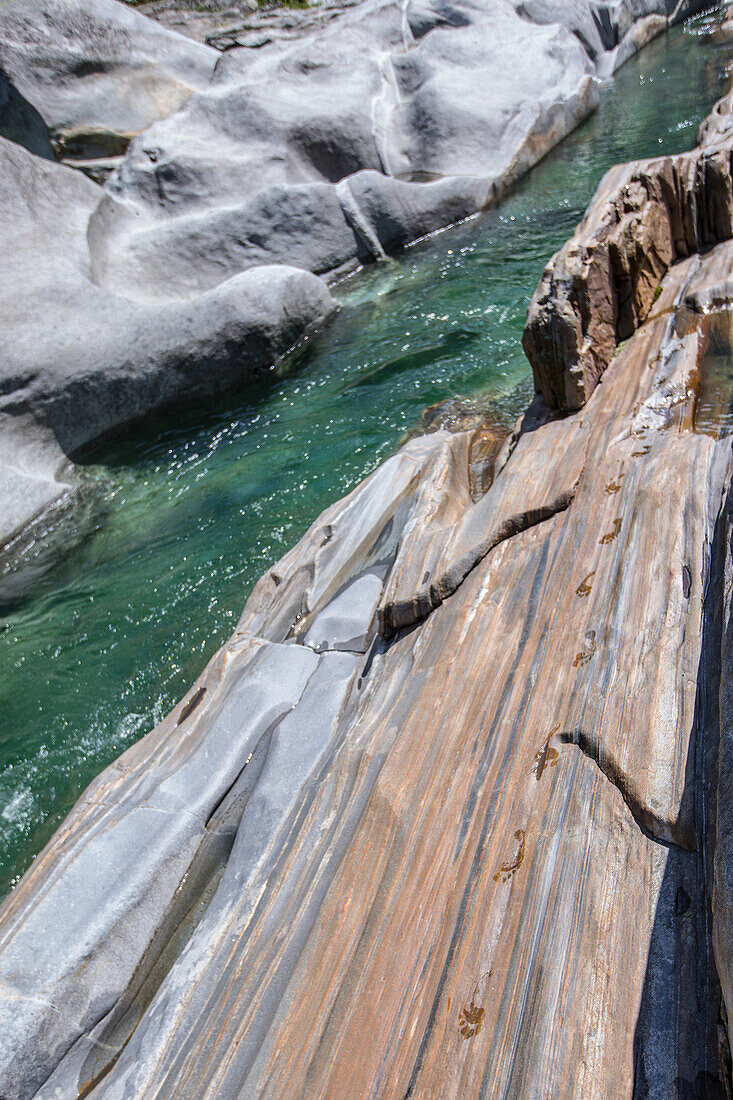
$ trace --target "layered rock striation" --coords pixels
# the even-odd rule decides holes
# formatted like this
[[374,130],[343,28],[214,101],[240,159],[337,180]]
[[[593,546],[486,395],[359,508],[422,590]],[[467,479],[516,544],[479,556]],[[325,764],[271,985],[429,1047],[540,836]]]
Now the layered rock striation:
[[656,296],[579,410],[560,419],[538,399],[495,461],[493,485],[477,500],[471,474],[481,434],[439,432],[412,441],[315,522],[299,544],[257,583],[234,634],[171,715],[94,781],[0,911],[0,1079],[9,1098],[278,1097],[723,1097],[731,1080],[726,1020],[731,1012],[730,693],[730,439],[699,419],[711,342],[730,339],[732,242],[671,262]]
[[629,338],[646,319],[660,291],[662,279],[671,266],[684,258],[701,252],[733,236],[733,221],[731,97],[724,98],[701,128],[698,148],[683,156],[667,157],[619,166],[605,176],[577,232],[551,260],[530,304],[523,345],[533,369],[536,388],[549,407],[565,411],[582,408],[615,353],[619,343]]

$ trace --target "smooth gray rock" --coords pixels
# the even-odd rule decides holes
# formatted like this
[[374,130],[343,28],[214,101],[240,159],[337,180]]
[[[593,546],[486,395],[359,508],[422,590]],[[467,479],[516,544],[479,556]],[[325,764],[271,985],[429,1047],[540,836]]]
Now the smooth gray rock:
[[61,865],[44,877],[42,893],[31,912],[14,921],[12,901],[0,937],[0,1076],[5,1097],[27,1097],[44,1082],[73,1042],[89,1032],[119,1001],[159,930],[166,926],[166,914],[198,851],[214,830],[215,813],[264,738],[270,739],[279,722],[299,701],[320,660],[308,647],[282,647],[246,636],[231,644],[225,656],[218,655],[203,678],[206,693],[188,716],[184,709],[169,719],[143,750],[147,766],[134,768],[141,751],[137,745],[88,788],[65,825],[65,852]]
[[383,577],[374,572],[367,572],[346,586],[315,618],[305,637],[305,644],[320,652],[327,650],[341,650],[365,653],[383,588]]
[[[215,990],[222,971],[244,941],[260,899],[287,864],[293,833],[308,826],[308,817],[328,781],[328,771],[349,729],[343,714],[357,669],[364,662],[352,654],[324,653],[297,707],[274,730],[258,781],[242,815],[226,868],[213,900],[180,957],[165,978],[152,1004],[122,1053],[111,1080],[103,1079],[90,1096],[114,1100],[150,1094],[162,1060],[188,1058],[185,1037],[191,1028],[198,1031],[216,1006]],[[253,1061],[264,1040],[290,976],[288,952],[284,953],[267,996],[254,1008],[255,1022],[237,1051],[237,1059]],[[328,832],[328,823],[319,821],[312,829],[315,844]],[[187,1019],[182,1028],[176,1018],[176,1007],[187,1003]],[[280,934],[276,916],[267,929],[274,942]]]
[[[283,260],[284,251],[299,265],[321,273],[378,255],[476,211],[576,125],[598,102],[594,66],[577,38],[560,25],[540,26],[520,17],[508,1],[463,0],[421,7],[412,30],[410,8],[385,0],[367,0],[322,27],[294,39],[272,41],[257,50],[232,50],[223,56],[210,87],[133,143],[94,219],[92,255],[105,287],[129,295],[185,295],[180,273],[193,265],[210,284],[255,263]],[[441,185],[424,193],[422,180],[445,176]],[[369,171],[370,179],[351,182],[356,173]]]
[[35,156],[22,147],[0,138],[0,232],[6,249],[3,288],[5,351],[0,369],[0,467],[5,469],[3,500],[14,501],[0,519],[0,541],[4,541],[66,487],[54,486],[65,457],[92,439],[122,424],[168,406],[214,395],[247,379],[255,370],[268,366],[336,308],[326,286],[315,276],[289,266],[266,266],[238,275],[209,292],[192,295],[187,302],[162,305],[132,302],[109,293],[95,283],[87,246],[86,227],[101,190],[77,171]]
[[86,148],[117,142],[123,152],[130,137],[176,110],[194,90],[203,89],[211,79],[218,53],[167,30],[116,0],[5,0],[0,7],[0,63],[23,96],[36,108],[63,147],[74,157]]
[[660,0],[600,4],[587,0],[561,4],[553,0],[416,0],[405,5],[388,0],[363,0],[349,9],[329,11],[329,22],[304,12],[299,31],[263,38],[257,48],[231,49],[222,57],[210,86],[137,140],[112,178],[92,224],[92,262],[103,286],[132,298],[185,297],[192,285],[209,288],[236,271],[265,262],[291,262],[320,274],[387,254],[418,238],[472,214],[489,204],[597,105],[597,83],[673,18],[701,5]]

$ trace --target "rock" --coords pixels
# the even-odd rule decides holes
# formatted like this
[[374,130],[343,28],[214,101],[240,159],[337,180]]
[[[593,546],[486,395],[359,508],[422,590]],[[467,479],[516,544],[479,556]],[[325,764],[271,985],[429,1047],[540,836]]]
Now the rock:
[[[380,607],[380,630],[385,637],[424,618],[453,593],[476,565],[500,542],[568,507],[574,496],[586,461],[588,426],[582,422],[571,424],[561,421],[542,425],[520,436],[502,473],[483,497],[460,515],[449,514],[446,523],[443,511],[419,513],[400,549]],[[456,469],[463,488],[463,496],[470,495],[466,460]],[[461,499],[455,484],[449,498],[453,501]],[[432,506],[434,493],[427,498]]]
[[[89,787],[64,825],[64,872],[48,874],[44,853],[34,866],[46,900],[32,903],[33,919],[25,920],[21,887],[7,903],[0,938],[0,974],[4,1009],[0,1057],[5,1096],[65,1095],[90,1086],[109,1066],[108,1052],[126,1043],[170,962],[173,942],[182,949],[216,889],[218,901],[206,910],[216,938],[226,934],[230,904],[223,898],[253,899],[287,853],[288,837],[319,790],[321,770],[339,747],[343,730],[338,722],[362,658],[353,653],[314,653],[310,641],[326,632],[335,648],[360,636],[365,648],[382,586],[373,565],[394,556],[398,531],[389,534],[395,512],[410,512],[410,487],[451,438],[437,435],[429,442],[416,440],[337,507],[343,526],[333,517],[322,549],[323,577],[308,563],[307,577],[300,571],[296,580],[309,585],[309,610],[282,621],[276,607],[290,604],[287,561],[282,563],[267,611],[267,626],[278,642],[258,638],[245,628],[257,622],[263,581],[252,597],[235,635],[213,660],[182,703],[156,731],[131,748]],[[347,569],[358,573],[345,620],[342,595],[329,596]],[[376,521],[355,540],[351,508]],[[283,644],[295,625],[308,632],[307,644]],[[308,547],[324,538],[320,524],[303,540]],[[57,936],[59,950],[42,951],[41,942]],[[42,985],[46,993],[39,999],[33,991]]]
[[733,129],[730,97],[724,97],[701,129],[701,146],[691,153],[634,163],[609,170],[573,238],[552,258],[530,303],[523,345],[533,369],[536,388],[550,408],[577,410],[584,405],[614,355],[618,343],[630,337],[647,316],[656,299],[663,276],[674,262],[733,236],[733,185],[730,162],[733,149]]
[[[310,649],[279,647],[244,636],[221,653],[189,701],[151,738],[135,746],[84,793],[65,829],[65,874],[44,878],[44,903],[34,906],[32,920],[13,921],[12,905],[2,941],[6,966],[2,971],[4,1017],[0,1058],[4,1091],[10,1096],[32,1095],[46,1080],[68,1048],[113,1010],[135,975],[139,986],[142,970],[153,965],[166,939],[200,896],[217,860],[227,859],[250,779],[245,767],[259,748],[255,769],[260,771],[276,728],[299,701],[319,662]],[[85,909],[93,937],[74,937],[81,906]],[[67,945],[66,951],[49,952],[43,948],[51,935]],[[178,885],[186,873],[190,878],[182,894]],[[111,806],[114,820],[99,821]],[[225,668],[230,675],[223,688],[220,679]],[[35,991],[42,986],[46,992],[40,1001]],[[202,742],[202,716],[208,733]]]
[[[717,755],[717,695],[726,545],[720,518],[731,475],[731,442],[694,429],[697,396],[705,387],[706,301],[732,305],[733,243],[673,264],[657,301],[613,359],[583,410],[559,419],[537,399],[497,458],[492,488],[476,502],[469,475],[474,432],[438,432],[415,439],[324,515],[254,589],[235,633],[172,714],[95,780],[0,911],[0,976],[7,987],[0,1050],[8,1099],[86,1095],[94,1100],[157,1096],[472,1096],[571,1097],[678,1095],[684,1084],[723,1095],[719,1050],[720,989],[712,949],[710,905]],[[718,810],[716,937],[723,992],[730,1009],[727,796],[722,786]],[[389,642],[375,633],[377,601],[383,621],[398,629]],[[723,695],[721,761],[730,739]]]
[[216,52],[168,31],[115,0],[6,0],[0,9],[0,63],[20,93],[36,108],[53,134],[60,155],[87,160],[101,144],[106,149],[113,146],[123,152],[132,136],[176,110],[194,90],[201,90],[209,83],[217,57]]
[[491,398],[457,398],[446,400],[428,408],[422,414],[418,431],[429,434],[441,430],[455,432],[472,431],[468,462],[469,487],[472,499],[477,500],[486,493],[491,486],[497,461],[511,434],[509,427],[491,407],[494,402]]
[[287,14],[296,28],[224,53],[210,87],[189,99],[182,109],[135,140],[94,216],[92,235],[95,268],[106,289],[138,299],[154,295],[162,300],[185,296],[192,282],[208,289],[235,272],[264,262],[290,262],[322,274],[386,255],[421,236],[473,214],[490,203],[597,105],[597,80],[644,38],[640,28],[652,19],[657,32],[682,9],[664,0],[599,8],[586,0],[570,5],[523,3],[424,2],[407,8],[380,0],[364,0],[356,6]]
[[[276,3],[260,8],[256,0],[206,0],[205,4],[190,0],[125,0],[146,16],[179,33],[222,49],[231,47],[241,33],[249,31],[256,27],[272,26],[279,30],[290,22],[291,3],[285,4],[282,8]],[[336,5],[321,3],[312,6],[314,17],[323,16],[322,8]],[[295,0],[291,7],[306,9],[310,7],[304,0]]]
[[[394,561],[405,522],[419,504],[420,483],[441,481],[444,469],[450,465],[457,439],[465,445],[466,437],[440,432],[410,440],[394,457],[383,464],[344,499],[321,514],[297,546],[257,582],[243,612],[237,629],[278,641],[293,637],[301,639],[308,633],[315,615],[329,604],[351,581],[366,574],[385,574]],[[369,629],[373,615],[370,601],[366,606],[367,614],[362,622],[364,633]]]
[[134,136],[210,83],[218,53],[162,28],[114,0],[12,0],[0,8],[0,220],[7,249],[3,287],[6,351],[0,371],[0,464],[3,492],[0,544],[6,544],[21,527],[72,489],[67,459],[93,438],[161,409],[225,391],[275,361],[329,315],[336,306],[322,282],[294,266],[285,249],[283,266],[261,265],[257,271],[216,282],[217,289],[199,273],[188,280],[184,304],[155,304],[152,293],[120,297],[103,286],[103,262],[90,247],[89,223],[103,193],[81,175],[52,162],[55,155],[81,168],[94,181],[108,178]]
[[317,653],[329,650],[357,652],[365,653],[383,588],[383,577],[377,572],[367,572],[350,583],[316,616],[305,637],[304,644],[312,647]]
[[0,466],[3,470],[4,506],[0,537],[3,542],[36,513],[40,499],[45,505],[68,488],[68,479],[59,473],[68,456],[95,437],[160,409],[225,391],[269,365],[329,315],[336,306],[324,284],[309,273],[286,266],[265,266],[232,278],[214,290],[173,304],[136,303],[110,294],[95,283],[86,241],[87,222],[99,198],[99,188],[78,172],[32,155],[22,147],[0,139],[0,225],[7,250],[4,287],[7,345],[0,373]]

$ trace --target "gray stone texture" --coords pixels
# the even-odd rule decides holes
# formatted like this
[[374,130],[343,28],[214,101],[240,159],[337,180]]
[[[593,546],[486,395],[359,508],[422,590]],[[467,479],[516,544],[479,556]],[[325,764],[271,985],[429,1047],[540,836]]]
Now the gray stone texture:
[[[670,1098],[696,1080],[717,1090],[719,997],[712,957],[705,863],[713,840],[710,807],[697,804],[697,764],[709,771],[712,747],[710,599],[721,601],[718,516],[729,479],[730,445],[694,429],[706,303],[729,307],[733,246],[729,241],[675,263],[584,409],[560,421],[536,403],[498,457],[490,491],[475,501],[470,482],[473,436],[441,431],[413,440],[314,523],[297,546],[260,579],[233,634],[174,712],[95,780],[0,910],[0,1079],[6,1100],[153,1097],[421,1096],[628,1097],[654,1072]],[[91,210],[101,242],[118,203],[81,175],[3,140],[0,206],[12,264],[5,291],[19,320],[2,394],[4,417],[27,430],[6,435],[6,458],[30,480],[46,437],[67,451],[121,418],[229,383],[243,348],[263,361],[332,305],[324,284],[310,272],[278,265],[239,272],[213,286],[162,290],[157,301],[99,286],[85,241]],[[729,810],[726,791],[718,810],[716,941],[724,1000],[731,1009]],[[730,775],[730,736],[723,728],[721,763]],[[731,664],[727,602],[723,667]],[[722,692],[723,722],[729,724],[730,698]]]
[[[248,43],[223,54],[166,28],[116,0],[8,0],[0,6],[0,221],[5,250],[2,308],[7,351],[0,366],[0,464],[3,500],[0,543],[5,543],[36,514],[74,488],[68,458],[87,442],[143,416],[237,386],[323,323],[335,306],[319,276],[377,258],[483,208],[596,106],[598,80],[682,9],[667,0],[602,5],[586,0],[563,4],[501,0],[374,0],[263,16]],[[54,163],[53,154],[91,177]]]

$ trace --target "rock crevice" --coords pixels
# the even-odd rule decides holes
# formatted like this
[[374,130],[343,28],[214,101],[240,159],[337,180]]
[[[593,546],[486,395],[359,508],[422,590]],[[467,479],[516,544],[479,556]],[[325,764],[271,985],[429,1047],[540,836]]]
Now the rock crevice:
[[574,236],[551,260],[530,304],[523,345],[533,369],[536,388],[550,407],[569,411],[583,407],[616,352],[617,344],[633,335],[650,313],[660,292],[662,279],[672,265],[689,256],[700,254],[733,236],[733,192],[731,170],[731,140],[727,130],[731,104],[729,99],[718,105],[715,118],[701,129],[702,145],[691,153],[621,166],[607,173]]

